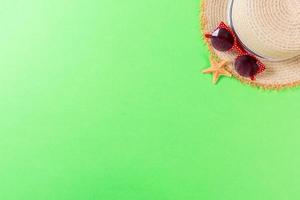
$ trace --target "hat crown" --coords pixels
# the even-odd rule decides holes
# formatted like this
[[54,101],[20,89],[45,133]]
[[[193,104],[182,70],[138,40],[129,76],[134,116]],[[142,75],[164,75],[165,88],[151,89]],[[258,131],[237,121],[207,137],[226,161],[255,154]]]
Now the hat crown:
[[234,0],[232,6],[231,18],[232,20],[232,25],[242,43],[249,49],[257,54],[267,58],[283,60],[300,55],[300,1],[298,0]]

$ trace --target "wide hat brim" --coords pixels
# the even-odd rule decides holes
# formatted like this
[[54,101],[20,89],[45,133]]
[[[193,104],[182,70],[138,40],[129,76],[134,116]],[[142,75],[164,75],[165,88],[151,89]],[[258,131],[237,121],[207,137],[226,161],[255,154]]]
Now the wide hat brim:
[[[262,73],[257,75],[255,80],[251,80],[243,77],[237,74],[234,69],[233,63],[236,57],[235,53],[220,52],[213,49],[210,44],[209,40],[205,39],[213,58],[216,59],[227,60],[229,64],[228,63],[227,69],[231,72],[233,76],[240,80],[241,82],[246,83],[268,89],[279,89],[296,86],[300,85],[300,56],[288,60],[282,61],[269,61],[261,60],[266,66],[266,70]],[[222,21],[228,24],[227,20],[228,16],[228,12],[229,0],[202,0],[201,7],[201,27],[203,33],[207,33],[213,31],[220,23]]]

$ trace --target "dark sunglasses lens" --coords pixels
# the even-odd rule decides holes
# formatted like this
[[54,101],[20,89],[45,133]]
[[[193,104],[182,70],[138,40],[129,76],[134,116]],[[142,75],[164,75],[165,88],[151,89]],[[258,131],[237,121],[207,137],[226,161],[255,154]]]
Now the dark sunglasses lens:
[[232,34],[227,29],[223,28],[220,28],[218,29],[212,33],[211,37],[211,41],[213,46],[216,50],[223,51],[223,52],[226,51],[230,50],[233,47],[234,43],[234,38]]
[[259,66],[257,62],[257,59],[251,56],[247,55],[243,55],[238,57],[235,62],[235,68],[238,74],[244,77],[253,77],[257,74],[259,70]]

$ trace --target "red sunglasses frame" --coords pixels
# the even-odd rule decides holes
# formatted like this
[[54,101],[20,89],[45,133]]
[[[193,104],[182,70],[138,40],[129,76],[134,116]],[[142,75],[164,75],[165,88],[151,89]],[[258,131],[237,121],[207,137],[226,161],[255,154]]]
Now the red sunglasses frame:
[[265,69],[266,68],[264,64],[255,56],[254,55],[247,52],[242,46],[238,40],[236,35],[229,26],[228,26],[223,22],[221,22],[217,28],[211,33],[206,33],[205,36],[207,38],[212,38],[212,35],[216,30],[221,29],[226,29],[231,34],[234,39],[234,43],[232,47],[228,50],[224,52],[234,51],[235,50],[238,54],[237,58],[235,60],[242,56],[250,56],[254,58],[257,62],[257,64],[259,68],[258,72],[253,76],[249,78],[252,80],[255,80],[255,76],[260,73],[262,73]]

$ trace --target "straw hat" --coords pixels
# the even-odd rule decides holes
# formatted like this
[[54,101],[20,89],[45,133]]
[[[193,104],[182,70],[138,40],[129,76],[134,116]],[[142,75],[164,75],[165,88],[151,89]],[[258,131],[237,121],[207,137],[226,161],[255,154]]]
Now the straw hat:
[[246,50],[253,54],[264,64],[266,68],[264,72],[257,75],[255,80],[251,80],[243,77],[237,74],[232,63],[233,63],[237,55],[233,52],[221,52],[214,50],[210,44],[210,40],[206,39],[206,41],[212,54],[218,60],[224,60],[228,61],[227,70],[235,77],[244,82],[265,88],[279,88],[290,87],[300,85],[300,0],[207,0],[202,0],[202,8],[201,25],[203,33],[211,32],[223,21],[233,29],[236,35]]

